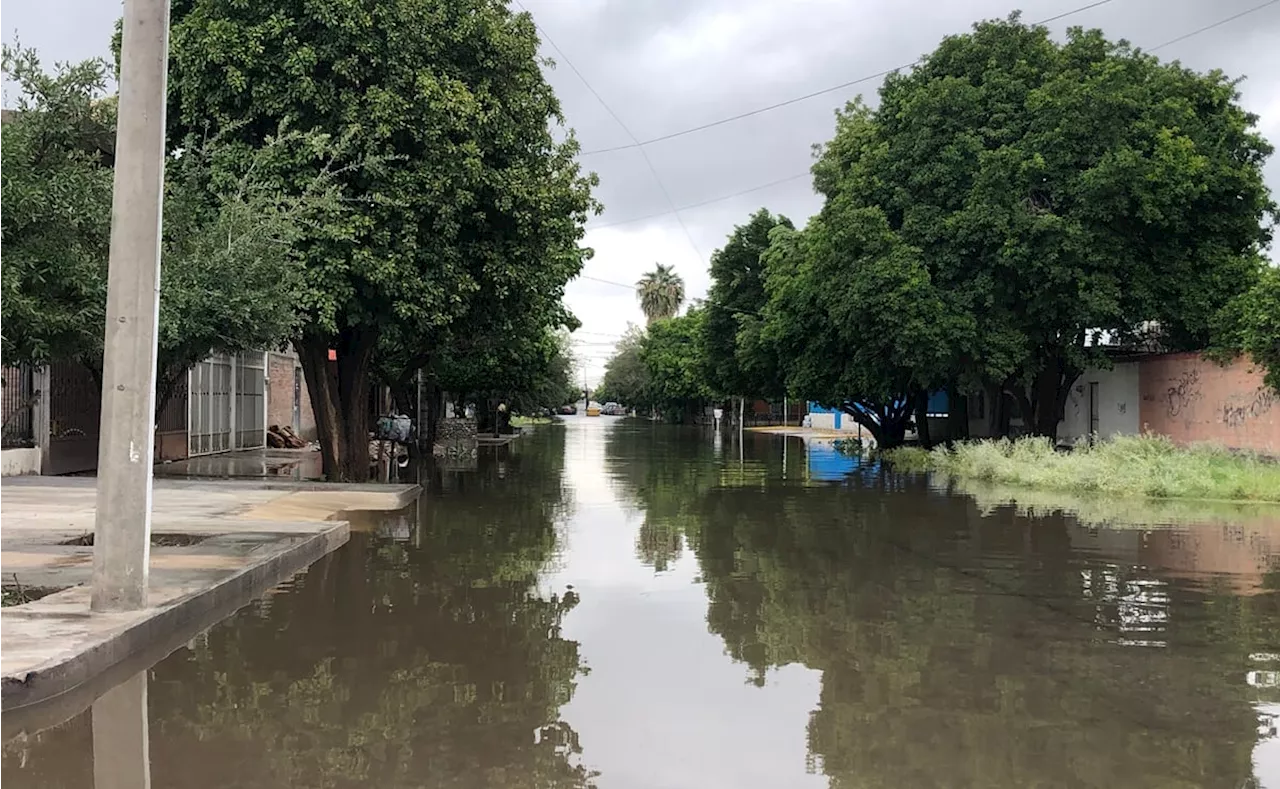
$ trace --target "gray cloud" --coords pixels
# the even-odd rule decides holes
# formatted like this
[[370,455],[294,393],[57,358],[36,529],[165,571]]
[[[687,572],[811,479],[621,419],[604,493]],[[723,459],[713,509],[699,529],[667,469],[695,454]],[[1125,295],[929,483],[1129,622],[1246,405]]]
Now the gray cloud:
[[[586,150],[629,144],[630,138],[563,61],[567,56],[639,139],[663,135],[907,63],[932,50],[944,35],[966,31],[974,20],[1008,16],[1008,0],[902,1],[777,0],[522,0],[547,35],[564,51],[562,56],[544,42],[544,54],[561,62],[548,75],[562,100],[566,118]],[[702,202],[807,171],[811,147],[832,135],[834,110],[860,93],[874,100],[878,79],[777,110],[649,146],[645,150],[676,206]],[[672,214],[590,231],[586,242],[597,250],[585,273],[630,284],[656,261],[674,263],[687,282],[690,296],[702,296],[708,283],[704,262],[734,226],[762,205],[802,223],[820,206],[805,178],[682,212],[692,245]],[[1218,68],[1233,76],[1248,76],[1241,88],[1244,105],[1260,116],[1259,128],[1273,141],[1280,142],[1280,64],[1280,8],[1278,4],[1158,52],[1198,70]],[[17,29],[25,45],[36,46],[49,61],[104,55],[119,5],[85,0],[6,0],[3,11],[7,41]],[[1102,28],[1110,38],[1125,38],[1148,48],[1258,4],[1262,0],[1115,0],[1048,26],[1060,36],[1070,24]],[[611,224],[670,210],[670,205],[638,150],[633,149],[584,157],[584,165],[600,174],[599,196],[607,211],[592,224]],[[569,286],[567,301],[591,332],[618,335],[641,318],[633,294],[623,288],[580,279]],[[1029,0],[1021,4],[1024,20],[1039,20],[1084,4],[1086,0]],[[593,380],[602,368],[600,346],[583,346]],[[1272,159],[1265,173],[1273,191],[1280,193],[1280,159]]]

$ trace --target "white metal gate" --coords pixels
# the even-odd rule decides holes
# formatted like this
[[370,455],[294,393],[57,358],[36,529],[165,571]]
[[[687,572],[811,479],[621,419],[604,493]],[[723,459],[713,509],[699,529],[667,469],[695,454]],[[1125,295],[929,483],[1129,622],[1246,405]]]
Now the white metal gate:
[[266,399],[265,392],[266,353],[232,355],[219,354],[197,364],[189,373],[189,455],[194,456],[265,446]]
[[238,354],[235,361],[235,405],[233,413],[235,428],[235,449],[243,449],[265,446],[266,414],[267,403],[265,390],[267,361],[265,353]]

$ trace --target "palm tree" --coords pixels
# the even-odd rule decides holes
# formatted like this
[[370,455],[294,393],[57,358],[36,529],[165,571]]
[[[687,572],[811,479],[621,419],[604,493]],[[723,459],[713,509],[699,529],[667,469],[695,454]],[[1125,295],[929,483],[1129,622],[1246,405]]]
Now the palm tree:
[[657,319],[674,317],[685,301],[684,283],[681,277],[674,272],[674,267],[658,263],[654,270],[646,274],[636,284],[637,296],[648,325]]

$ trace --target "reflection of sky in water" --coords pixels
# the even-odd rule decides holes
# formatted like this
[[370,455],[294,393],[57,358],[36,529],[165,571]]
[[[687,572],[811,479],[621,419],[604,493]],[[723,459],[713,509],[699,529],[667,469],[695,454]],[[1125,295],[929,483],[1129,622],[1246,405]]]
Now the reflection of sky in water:
[[[624,423],[566,419],[564,429],[570,430],[564,475],[573,487],[576,508],[563,529],[570,547],[562,567],[542,580],[547,591],[573,586],[581,599],[564,624],[563,637],[577,641],[589,673],[579,678],[575,695],[559,714],[584,736],[584,764],[602,773],[602,787],[699,786],[827,786],[827,778],[811,773],[797,783],[796,770],[808,760],[806,724],[818,701],[820,672],[793,665],[770,673],[767,686],[761,689],[744,682],[745,672],[725,655],[723,640],[706,629],[706,595],[693,551],[684,551],[665,572],[658,573],[635,558],[635,539],[645,516],[624,499],[607,468],[606,435]],[[724,460],[726,472],[738,466],[736,449]],[[662,710],[661,721],[654,721],[655,710]]]
[[1258,742],[1254,749],[1253,756],[1254,773],[1258,780],[1258,789],[1280,789],[1280,703],[1261,703],[1256,706],[1258,717]]

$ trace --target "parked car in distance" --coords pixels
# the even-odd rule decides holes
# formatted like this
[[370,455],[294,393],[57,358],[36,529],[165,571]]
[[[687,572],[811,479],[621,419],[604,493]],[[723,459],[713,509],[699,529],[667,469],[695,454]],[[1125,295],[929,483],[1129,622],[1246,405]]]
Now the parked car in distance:
[[626,416],[626,409],[618,403],[612,402],[608,402],[603,405],[601,409],[602,415],[611,416]]
[[577,410],[576,405],[572,404],[562,405],[557,411],[561,415],[577,415]]

